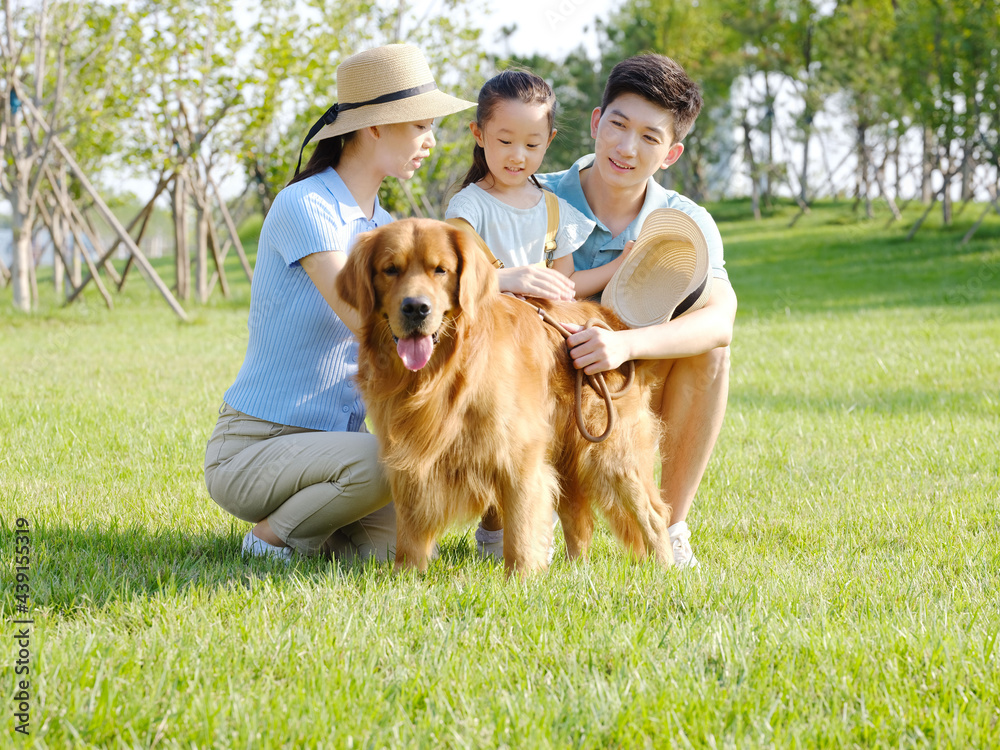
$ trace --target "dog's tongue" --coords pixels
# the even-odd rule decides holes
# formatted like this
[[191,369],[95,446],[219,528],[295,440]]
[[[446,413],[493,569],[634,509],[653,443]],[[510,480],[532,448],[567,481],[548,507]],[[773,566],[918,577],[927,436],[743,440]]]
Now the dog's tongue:
[[430,359],[433,349],[433,341],[431,336],[414,336],[414,337],[399,339],[397,343],[397,352],[407,370],[416,371],[422,369]]

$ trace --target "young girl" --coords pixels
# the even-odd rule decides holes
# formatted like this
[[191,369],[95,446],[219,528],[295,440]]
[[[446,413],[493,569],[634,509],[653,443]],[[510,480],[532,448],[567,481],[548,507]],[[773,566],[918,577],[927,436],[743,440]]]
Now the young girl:
[[[461,218],[468,221],[504,266],[498,273],[501,290],[529,296],[556,299],[586,298],[603,290],[623,258],[594,269],[575,271],[572,254],[589,236],[595,224],[563,199],[559,199],[559,226],[553,258],[545,258],[547,211],[542,189],[534,177],[554,136],[555,97],[551,88],[542,78],[527,71],[508,69],[487,81],[480,91],[475,121],[469,125],[476,142],[473,153],[473,163],[463,181],[461,190],[451,199],[445,218]],[[546,260],[552,260],[552,269],[537,265]]]
[[[562,199],[558,199],[560,220],[552,259],[545,258],[545,238],[549,219],[542,189],[534,177],[554,136],[555,95],[550,86],[538,76],[523,70],[508,69],[487,81],[479,93],[475,121],[469,124],[475,140],[473,163],[463,181],[462,188],[451,200],[445,218],[462,218],[469,222],[504,267],[498,271],[500,290],[528,296],[561,300],[584,299],[602,291],[627,253],[596,269],[575,271],[572,254],[589,237],[596,224]],[[497,513],[487,512],[475,534],[479,556],[502,559],[503,524]],[[552,260],[552,269],[539,265],[544,260]]]

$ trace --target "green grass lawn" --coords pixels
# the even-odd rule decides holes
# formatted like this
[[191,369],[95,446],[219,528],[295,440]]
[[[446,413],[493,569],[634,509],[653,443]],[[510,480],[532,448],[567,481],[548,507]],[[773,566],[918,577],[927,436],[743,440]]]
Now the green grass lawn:
[[[732,280],[740,298],[727,420],[691,516],[699,573],[631,564],[602,529],[587,563],[556,562],[549,573],[521,584],[475,558],[470,528],[454,530],[427,576],[393,575],[387,566],[343,567],[311,559],[293,565],[241,560],[237,548],[247,525],[230,518],[207,497],[202,474],[203,453],[223,392],[237,373],[246,344],[246,285],[232,266],[233,300],[188,307],[194,322],[183,325],[136,274],[110,313],[93,291],[71,308],[59,308],[43,283],[41,311],[29,316],[12,312],[9,289],[0,290],[0,571],[5,647],[0,653],[5,730],[19,747],[627,747],[996,747],[1000,741],[1000,286],[1000,217],[993,216],[968,246],[958,246],[974,210],[946,230],[931,220],[910,243],[904,236],[921,209],[910,208],[902,225],[855,220],[848,204],[821,206],[788,230],[795,208],[781,207],[759,224],[745,219],[746,203],[717,207]],[[30,618],[30,736],[15,733],[18,624]],[[17,611],[14,533],[18,517],[30,523],[29,612]]]

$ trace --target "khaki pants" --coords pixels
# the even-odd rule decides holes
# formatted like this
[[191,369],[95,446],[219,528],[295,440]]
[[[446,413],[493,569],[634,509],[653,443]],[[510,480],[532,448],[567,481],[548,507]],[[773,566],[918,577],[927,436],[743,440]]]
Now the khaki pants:
[[383,561],[395,553],[396,525],[389,487],[378,457],[377,439],[368,433],[326,432],[286,426],[251,417],[224,404],[206,450],[205,477],[210,496],[222,508],[238,518],[255,523],[266,519],[276,535],[301,553],[314,554],[323,551],[345,560],[373,557]]

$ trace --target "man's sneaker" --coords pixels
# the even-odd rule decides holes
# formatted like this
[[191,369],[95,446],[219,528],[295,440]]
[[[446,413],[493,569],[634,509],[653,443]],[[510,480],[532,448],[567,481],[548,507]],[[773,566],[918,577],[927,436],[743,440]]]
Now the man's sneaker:
[[668,528],[668,533],[670,540],[675,565],[683,569],[692,568],[698,568],[700,564],[693,552],[690,543],[691,532],[685,521],[681,521]]
[[289,562],[294,550],[290,547],[279,547],[268,543],[255,536],[251,530],[245,535],[242,545],[242,553],[247,556],[256,557],[270,557]]

